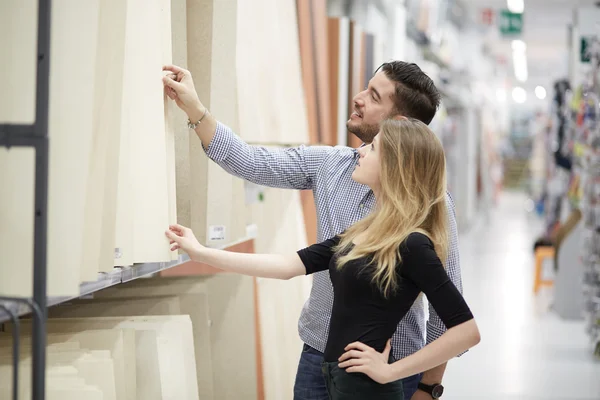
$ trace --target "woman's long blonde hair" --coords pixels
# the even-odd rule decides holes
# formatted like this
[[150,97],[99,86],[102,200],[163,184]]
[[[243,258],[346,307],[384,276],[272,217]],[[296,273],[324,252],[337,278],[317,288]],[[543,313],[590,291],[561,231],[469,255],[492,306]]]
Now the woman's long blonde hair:
[[[446,170],[444,150],[438,138],[425,124],[415,119],[403,119],[399,120],[387,120],[382,123],[378,137],[380,156],[380,187],[375,208],[367,217],[354,224],[343,233],[335,251],[340,255],[336,265],[341,268],[351,260],[372,256],[373,280],[387,298],[397,287],[396,267],[401,260],[400,245],[412,232],[420,232],[426,235],[432,240],[437,255],[445,265],[448,249],[446,194]],[[362,232],[361,241],[353,246],[353,240]]]

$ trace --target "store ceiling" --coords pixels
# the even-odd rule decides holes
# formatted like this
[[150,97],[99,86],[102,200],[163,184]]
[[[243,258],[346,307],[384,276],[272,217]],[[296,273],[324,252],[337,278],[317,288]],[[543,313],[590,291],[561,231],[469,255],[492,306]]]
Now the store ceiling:
[[[523,33],[519,38],[527,44],[528,81],[520,85],[530,89],[540,84],[550,89],[554,80],[568,77],[568,27],[573,21],[573,9],[582,6],[593,6],[598,0],[524,0],[525,7],[523,27]],[[506,39],[501,37],[497,28],[489,29],[487,38],[490,49],[495,55],[506,59],[509,75],[513,77],[511,39]],[[476,17],[486,8],[491,8],[496,11],[507,8],[507,0],[461,0],[471,10]]]

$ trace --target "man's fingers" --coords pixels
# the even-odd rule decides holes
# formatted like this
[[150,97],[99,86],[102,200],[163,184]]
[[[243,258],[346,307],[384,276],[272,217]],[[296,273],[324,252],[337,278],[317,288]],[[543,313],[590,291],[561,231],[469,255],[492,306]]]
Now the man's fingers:
[[188,231],[186,230],[190,229],[186,227],[179,224],[172,224],[174,225],[170,225],[170,229],[182,232]]
[[171,243],[175,243],[179,244],[181,237],[176,234],[175,232],[168,230],[166,232],[165,230],[165,235],[173,242]]
[[183,88],[183,85],[180,83],[176,81],[169,76],[164,76],[163,78],[163,82],[167,87],[171,88],[176,91],[177,90],[179,90]]
[[166,65],[164,66],[163,67],[163,71],[170,71],[176,74],[183,73],[185,74],[187,71],[184,69],[180,67],[173,65]]

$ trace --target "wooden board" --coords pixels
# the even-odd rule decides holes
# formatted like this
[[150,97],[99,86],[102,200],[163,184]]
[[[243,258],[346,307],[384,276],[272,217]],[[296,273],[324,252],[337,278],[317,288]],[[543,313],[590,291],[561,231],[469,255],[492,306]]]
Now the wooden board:
[[47,292],[49,296],[78,296],[79,292],[85,228],[84,224],[88,170],[92,153],[94,98],[96,68],[99,10],[99,0],[94,0],[84,3],[77,0],[55,0],[52,4],[50,81],[49,104],[49,169],[47,267]]
[[[234,78],[236,69],[236,53],[230,49],[236,49],[236,0],[189,0],[187,4],[187,43],[188,67],[194,77],[195,85],[201,100],[218,120],[226,124],[235,131],[239,129],[237,101],[238,96],[237,83]],[[243,200],[243,184],[241,180],[233,177],[218,166],[208,160],[198,138],[191,132],[189,144],[189,154],[177,154],[178,165],[184,164],[186,156],[190,166],[190,181],[189,194],[183,194],[190,202],[190,225],[201,243],[211,246],[222,246],[240,239],[245,235],[244,207],[237,207]],[[209,231],[222,228],[224,233],[222,238],[212,240]]]
[[[271,400],[290,398],[293,389],[302,342],[298,337],[297,324],[300,313],[309,293],[312,281],[312,277],[298,277],[288,281],[257,278],[258,310],[260,328],[260,339],[262,351],[262,365],[265,387],[265,399]],[[256,253],[287,254],[292,253],[307,245],[302,212],[300,193],[296,191],[277,189],[266,189],[263,201],[252,206],[252,217],[259,230],[256,242]]]
[[35,195],[35,152],[33,148],[14,148],[0,148],[0,209],[0,292],[3,296],[20,297],[31,297],[33,293],[34,232]]
[[332,115],[332,129],[336,135],[335,144],[345,146],[347,145],[347,139],[348,135],[346,125],[349,118],[349,88],[350,22],[348,18],[329,18],[328,23],[329,52],[330,84],[330,96]]
[[[180,310],[182,314],[189,314],[193,322],[194,336],[198,373],[202,372],[203,379],[199,377],[198,382],[204,382],[207,386],[206,374],[211,373],[213,392],[211,399],[222,400],[252,399],[256,398],[257,388],[257,361],[255,328],[253,278],[241,275],[223,273],[204,277],[143,279],[115,287],[99,293],[100,296],[126,300],[136,297],[159,296],[178,296],[180,300]],[[238,367],[235,381],[231,380],[231,366],[233,362]],[[200,392],[207,393],[208,386],[200,387]]]
[[3,60],[9,60],[0,63],[0,90],[0,124],[33,124],[35,120],[36,104],[37,46],[38,0],[1,0],[0,5],[0,54]]
[[[240,136],[251,143],[270,144],[299,144],[309,142],[308,128],[300,67],[300,57],[295,0],[261,0],[252,2],[239,2],[237,6],[237,48],[237,76],[240,116]],[[248,41],[247,37],[252,37],[253,41]]]
[[88,172],[84,225],[85,229],[83,253],[81,264],[82,279],[86,281],[96,280],[98,271],[109,271],[113,269],[117,206],[118,171],[121,124],[121,116],[125,46],[125,31],[127,2],[119,0],[103,0],[100,6],[95,78],[94,84],[95,88],[92,143],[93,151]]
[[[77,348],[92,350],[109,350],[114,363],[114,379],[117,398],[131,400],[136,399],[136,386],[128,383],[135,382],[135,371],[136,367],[135,352],[135,332],[130,329],[90,330],[81,331],[69,329],[66,325],[56,325],[49,323],[48,328],[47,342],[49,347],[54,349],[50,351],[68,351],[74,347],[56,346],[52,345],[70,342],[75,342]],[[20,376],[20,390],[26,390],[20,394],[25,397],[31,386],[30,375],[31,361],[31,339],[28,335],[31,331],[31,321],[25,319],[22,323],[20,352],[22,359],[20,364],[22,369]],[[12,343],[10,335],[5,335],[0,338],[0,347],[9,349]],[[10,368],[10,359],[1,363],[2,368]],[[49,386],[53,378],[48,378]]]
[[[77,301],[69,310],[65,310],[63,317],[75,317],[88,313],[92,315],[115,316],[136,315],[165,315],[184,314],[189,315],[192,323],[199,395],[201,399],[213,399],[212,361],[211,357],[209,317],[208,312],[208,301],[204,281],[200,280],[187,279],[181,280],[145,279],[118,286],[99,293],[99,298],[89,302]],[[108,311],[101,310],[102,305],[94,310],[93,301],[104,305],[122,302],[128,306],[114,307],[105,307]]]
[[315,65],[316,61],[314,35],[311,8],[314,2],[313,0],[297,0],[297,8],[299,39],[299,46],[300,50],[304,96],[306,106],[309,135],[309,143],[314,144],[319,143],[321,139],[318,114],[317,81]]
[[[174,137],[176,173],[176,181],[177,221],[186,226],[190,226],[191,218],[190,189],[190,184],[192,186],[189,155],[190,153],[190,135],[196,135],[186,125],[187,115],[176,106],[173,102],[169,102],[171,108],[168,113],[169,121],[172,127]],[[172,56],[174,64],[186,69],[188,68],[187,53],[187,0],[171,0],[171,26],[172,48],[173,52]]]
[[319,0],[312,0],[313,3],[312,8],[315,44],[317,88],[319,111],[320,143],[328,145],[335,145],[335,133],[332,129],[332,112],[329,88],[330,82],[336,75],[330,76],[329,62],[328,31],[327,5],[325,1]]
[[165,116],[165,97],[161,79],[163,65],[171,63],[171,29],[170,0],[128,0],[124,92],[127,98],[129,125],[127,131],[130,136],[130,158],[133,207],[133,262],[155,262],[172,260],[174,254],[169,249],[169,245],[164,233],[170,223],[174,223],[175,198],[174,183],[171,176],[174,171],[173,139],[172,132]]
[[[130,346],[134,353],[133,360],[138,362],[134,366],[142,376],[160,379],[161,393],[161,399],[198,399],[195,364],[194,359],[192,328],[189,316],[174,316],[111,317],[83,318],[71,318],[49,319],[47,324],[49,332],[71,332],[88,331],[93,329],[116,330],[131,329],[135,331],[135,345]],[[155,399],[157,394],[143,388],[145,395],[151,395]],[[147,331],[152,335],[156,335],[156,341],[152,337],[145,337]],[[26,323],[24,329],[30,329],[30,324]],[[135,350],[137,345],[145,347],[140,347],[140,352]],[[135,382],[137,378],[134,377],[128,381]]]
[[[350,60],[348,94],[349,99],[348,110],[349,115],[351,114],[354,106],[353,97],[358,93],[364,89],[365,63],[365,33],[360,25],[354,22],[350,22]],[[352,133],[348,132],[348,136],[347,140],[348,146],[356,148],[362,144],[362,141]]]

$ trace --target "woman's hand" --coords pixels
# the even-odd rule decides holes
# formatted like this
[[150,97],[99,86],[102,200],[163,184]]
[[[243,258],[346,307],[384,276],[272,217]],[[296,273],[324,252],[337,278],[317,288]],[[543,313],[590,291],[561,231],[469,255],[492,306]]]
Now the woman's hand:
[[181,249],[189,255],[192,260],[199,261],[200,256],[205,247],[200,244],[191,229],[177,224],[173,225],[170,225],[168,230],[165,233],[170,242],[172,252]]
[[365,374],[375,381],[381,384],[385,384],[395,380],[392,375],[392,368],[388,362],[391,349],[391,342],[389,339],[382,354],[368,346],[360,342],[355,342],[350,344],[343,350],[347,351],[338,359],[340,368],[345,368],[347,373],[353,373],[360,372]]
[[204,111],[204,107],[201,103],[195,89],[193,79],[189,71],[174,65],[168,65],[163,67],[163,71],[170,72],[163,77],[163,82],[166,94],[189,116],[192,122],[196,122],[202,115]]

